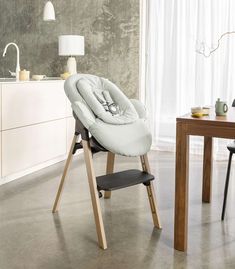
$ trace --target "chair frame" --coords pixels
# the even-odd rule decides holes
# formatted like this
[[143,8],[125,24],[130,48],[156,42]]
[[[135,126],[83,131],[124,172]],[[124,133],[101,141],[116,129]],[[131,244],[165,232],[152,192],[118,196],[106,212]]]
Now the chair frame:
[[[228,149],[230,153],[229,154],[229,158],[227,167],[226,180],[225,179],[224,194],[223,203],[221,217],[221,221],[224,221],[226,209],[227,199],[228,190],[230,177],[231,165],[232,159],[234,152],[228,145],[227,148]],[[232,105],[232,107],[235,107],[235,100],[234,98]],[[235,139],[233,142],[233,148],[235,148]]]
[[231,168],[231,164],[232,160],[233,152],[230,152],[229,155],[229,159],[227,169],[226,178],[224,190],[224,194],[223,205],[222,209],[221,220],[224,221],[225,214],[227,201],[227,197],[229,184],[230,174]]
[[[55,214],[58,210],[59,204],[66,180],[66,176],[68,172],[74,154],[77,148],[83,148],[85,161],[88,180],[95,222],[99,246],[103,249],[107,249],[107,244],[103,221],[100,204],[94,167],[92,157],[94,153],[101,151],[106,151],[108,150],[102,149],[94,149],[91,145],[88,131],[82,124],[74,114],[76,120],[75,133],[71,145],[59,186],[54,203],[52,211]],[[150,184],[146,185],[147,192],[153,221],[154,227],[161,229],[160,219],[159,219],[156,199],[153,182],[150,180]],[[114,169],[115,155],[114,153],[108,151],[107,154],[106,174],[112,174]],[[141,165],[144,172],[150,173],[150,168],[147,154],[140,156]],[[104,196],[105,199],[109,199],[111,196],[111,191],[105,191]],[[77,142],[79,134],[81,137],[81,143]]]

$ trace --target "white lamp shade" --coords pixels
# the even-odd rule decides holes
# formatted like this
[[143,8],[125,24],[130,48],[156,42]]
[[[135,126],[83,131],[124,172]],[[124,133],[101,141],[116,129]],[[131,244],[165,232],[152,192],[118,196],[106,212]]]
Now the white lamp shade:
[[62,56],[69,56],[84,55],[84,36],[74,35],[61,35],[63,36],[59,36],[59,55]]
[[47,1],[47,2],[44,7],[43,18],[44,21],[51,21],[55,20],[55,12],[54,7],[51,1]]

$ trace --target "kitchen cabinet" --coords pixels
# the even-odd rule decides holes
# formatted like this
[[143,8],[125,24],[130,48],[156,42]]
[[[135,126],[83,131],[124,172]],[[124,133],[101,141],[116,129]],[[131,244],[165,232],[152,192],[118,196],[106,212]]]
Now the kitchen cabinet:
[[70,105],[64,92],[64,81],[60,80],[51,80],[46,81],[12,82],[0,82],[0,152],[1,156],[0,169],[0,185],[20,177],[38,170],[65,159],[67,155],[74,132],[74,120],[72,116]]

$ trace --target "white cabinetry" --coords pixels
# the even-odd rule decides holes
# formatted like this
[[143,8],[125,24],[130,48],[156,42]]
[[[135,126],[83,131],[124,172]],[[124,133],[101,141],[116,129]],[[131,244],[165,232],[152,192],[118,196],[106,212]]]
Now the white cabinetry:
[[67,122],[67,151],[69,151],[71,146],[72,140],[74,135],[75,125],[75,120],[73,116],[72,115],[72,110],[70,102],[67,97],[67,108],[66,112]]
[[1,90],[2,86],[0,83],[0,155],[1,153],[0,158],[0,177],[1,179],[2,168],[1,170],[2,166],[2,156],[1,152],[2,153],[1,148],[2,144],[1,146],[2,136],[2,125],[1,127],[2,123],[1,121],[2,117],[2,113],[1,115],[2,111],[2,107],[1,96]]
[[2,176],[4,177],[23,170],[28,169],[36,165],[53,159],[59,156],[62,156],[66,154],[66,119],[61,119],[52,122],[48,122],[40,124],[27,126],[22,128],[18,128],[2,132]]
[[31,82],[33,83],[12,84],[8,84],[2,85],[2,130],[6,130],[9,129],[38,123],[57,119],[66,117],[66,106],[67,100],[63,88],[63,84],[60,82],[47,82],[49,83],[41,82]]
[[68,153],[71,146],[72,140],[74,135],[75,127],[75,119],[72,117],[68,118],[67,119],[67,151]]
[[64,82],[60,80],[56,81],[5,83],[0,84],[0,120],[1,118],[0,127],[0,151],[1,155],[0,170],[1,178],[0,185],[4,183],[17,178],[64,159],[67,153],[71,138],[74,132],[74,121],[71,114],[68,101],[63,88]]

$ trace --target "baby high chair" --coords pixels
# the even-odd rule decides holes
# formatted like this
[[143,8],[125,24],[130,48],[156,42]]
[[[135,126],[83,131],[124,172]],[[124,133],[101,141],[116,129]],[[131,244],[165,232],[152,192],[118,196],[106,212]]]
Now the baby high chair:
[[[161,228],[157,210],[157,207],[153,183],[154,176],[150,174],[150,168],[147,155],[150,149],[152,140],[151,135],[146,125],[146,114],[144,106],[137,100],[129,100],[118,87],[108,80],[97,76],[85,74],[77,74],[68,78],[65,83],[65,92],[71,103],[76,123],[74,136],[65,166],[53,208],[53,214],[58,210],[58,206],[65,180],[66,175],[73,156],[77,149],[82,148],[84,152],[87,173],[94,215],[99,245],[101,248],[106,249],[107,245],[100,205],[99,198],[102,197],[101,191],[105,191],[104,198],[111,198],[111,191],[128,187],[138,184],[142,184],[146,185],[154,226],[160,229]],[[142,167],[142,171],[134,169],[113,173],[115,154],[126,156],[140,156]],[[107,158],[106,175],[96,177],[92,158],[93,154],[102,151],[107,153]],[[80,141],[77,140],[81,137]]]

